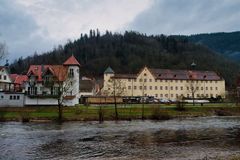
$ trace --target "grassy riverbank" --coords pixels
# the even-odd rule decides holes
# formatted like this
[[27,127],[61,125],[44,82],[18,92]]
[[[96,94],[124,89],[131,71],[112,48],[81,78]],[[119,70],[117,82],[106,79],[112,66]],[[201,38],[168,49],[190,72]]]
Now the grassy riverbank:
[[[176,109],[176,105],[171,105],[145,104],[144,107],[144,115],[143,113],[145,119],[155,119],[157,120],[174,118],[179,117],[187,117],[208,116],[212,116],[216,115],[221,116],[240,116],[240,107],[238,107],[234,104],[228,103],[221,104],[206,104],[203,106],[198,105],[194,106],[190,105],[185,105],[185,111],[180,111]],[[24,120],[35,121],[48,120],[52,121],[56,120],[58,116],[58,112],[57,107],[34,107],[14,108],[0,108],[0,121],[20,121]],[[115,111],[113,105],[107,105],[101,106],[101,112],[100,110],[100,106],[86,106],[81,105],[73,107],[63,107],[63,117],[65,121],[86,121],[99,120],[99,111],[103,116],[103,120],[115,120]],[[142,119],[142,104],[136,104],[132,105],[118,105],[118,111],[119,119],[121,120],[138,119]]]

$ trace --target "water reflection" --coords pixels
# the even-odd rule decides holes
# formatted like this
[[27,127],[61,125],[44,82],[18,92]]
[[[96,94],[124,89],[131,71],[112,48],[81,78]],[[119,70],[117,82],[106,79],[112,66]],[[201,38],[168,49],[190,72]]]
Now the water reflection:
[[0,123],[0,159],[65,159],[153,159],[202,159],[207,156],[209,159],[224,158],[230,155],[240,155],[240,117],[211,117],[209,118],[194,118],[190,119],[161,121],[156,122],[152,121],[125,121],[116,123],[114,122],[105,122],[102,124],[95,122],[84,123],[76,122],[68,122],[61,125],[50,123],[43,124],[29,123],[23,124],[14,122],[8,123]]

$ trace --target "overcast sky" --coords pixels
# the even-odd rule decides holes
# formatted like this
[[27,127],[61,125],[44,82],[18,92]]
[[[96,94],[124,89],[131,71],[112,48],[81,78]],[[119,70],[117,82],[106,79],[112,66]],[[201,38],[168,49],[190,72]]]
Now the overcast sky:
[[21,56],[25,57],[32,54],[36,51],[40,53],[51,50],[55,46],[59,44],[64,44],[68,39],[73,40],[79,37],[81,33],[88,33],[90,29],[98,29],[103,32],[110,30],[114,32],[123,32],[126,30],[133,30],[149,34],[191,34],[211,32],[228,32],[240,30],[240,0],[0,0],[0,41],[7,43],[9,54],[9,59],[12,60]]

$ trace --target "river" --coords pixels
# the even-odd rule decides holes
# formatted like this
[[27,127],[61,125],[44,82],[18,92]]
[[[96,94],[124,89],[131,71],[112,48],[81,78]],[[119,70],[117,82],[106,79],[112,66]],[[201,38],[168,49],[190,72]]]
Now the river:
[[23,160],[38,159],[68,160],[83,159],[165,159],[169,160],[202,159],[225,159],[230,156],[236,155],[240,155],[240,117],[207,117],[203,118],[174,119],[165,121],[121,121],[117,122],[111,121],[107,121],[101,124],[97,122],[67,122],[60,125],[53,123],[34,123],[4,122],[0,123],[0,159],[6,160],[11,159]]

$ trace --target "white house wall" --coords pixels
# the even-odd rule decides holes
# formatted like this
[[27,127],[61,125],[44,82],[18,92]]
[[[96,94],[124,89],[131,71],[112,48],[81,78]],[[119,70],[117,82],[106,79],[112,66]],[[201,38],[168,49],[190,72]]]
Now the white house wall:
[[[25,98],[24,94],[20,93],[10,93],[0,92],[0,107],[23,107],[24,105],[24,98]],[[13,98],[10,98],[11,97]]]

